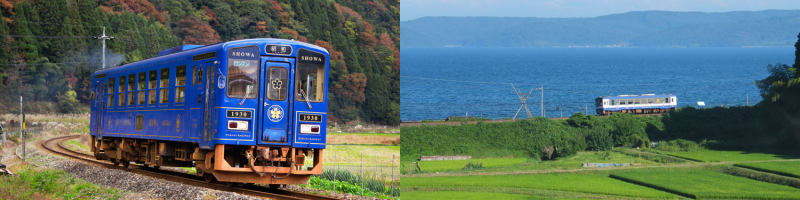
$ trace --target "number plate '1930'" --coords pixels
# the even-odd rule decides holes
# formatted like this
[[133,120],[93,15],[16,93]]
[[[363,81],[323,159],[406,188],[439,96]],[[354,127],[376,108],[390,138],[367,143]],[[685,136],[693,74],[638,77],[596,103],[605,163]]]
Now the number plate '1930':
[[315,122],[321,122],[322,120],[322,119],[321,115],[313,115],[305,114],[301,114],[299,115],[299,119],[300,121]]
[[251,111],[230,110],[227,110],[226,114],[228,118],[251,118]]

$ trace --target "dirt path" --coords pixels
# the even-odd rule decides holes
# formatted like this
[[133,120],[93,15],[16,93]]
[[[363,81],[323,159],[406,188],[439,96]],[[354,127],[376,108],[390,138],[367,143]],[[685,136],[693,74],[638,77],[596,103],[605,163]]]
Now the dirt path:
[[771,160],[749,161],[740,161],[732,162],[734,161],[713,162],[709,163],[703,162],[693,162],[681,164],[654,165],[625,167],[603,168],[590,168],[568,169],[535,170],[527,170],[504,172],[486,172],[464,173],[450,173],[428,174],[424,174],[404,175],[400,178],[437,177],[454,176],[479,176],[502,175],[515,175],[538,174],[552,173],[569,172],[594,171],[623,170],[632,169],[655,168],[670,168],[693,167],[707,166],[726,165],[738,163],[749,163],[772,162],[800,161],[800,159],[782,159],[780,160]]
[[399,144],[400,142],[400,136],[370,136],[348,135],[327,135],[327,139],[326,143],[331,144],[382,144],[386,145]]

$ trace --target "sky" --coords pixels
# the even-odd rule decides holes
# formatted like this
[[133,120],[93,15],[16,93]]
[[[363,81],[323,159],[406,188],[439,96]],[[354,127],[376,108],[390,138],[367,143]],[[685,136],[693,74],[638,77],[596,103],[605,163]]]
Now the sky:
[[532,17],[555,18],[590,17],[594,17],[611,14],[623,13],[631,11],[645,11],[650,10],[673,11],[727,12],[732,11],[756,11],[772,9],[795,10],[800,9],[800,0],[401,0],[401,21],[406,21],[428,16],[483,16],[506,17]]

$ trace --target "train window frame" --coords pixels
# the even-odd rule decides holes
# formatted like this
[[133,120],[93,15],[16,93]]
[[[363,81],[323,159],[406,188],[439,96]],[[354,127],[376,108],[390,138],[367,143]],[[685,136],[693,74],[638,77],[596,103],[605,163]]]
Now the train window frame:
[[[225,85],[225,96],[229,98],[244,99],[242,98],[250,99],[254,99],[258,98],[258,92],[260,88],[260,74],[261,68],[259,59],[261,50],[259,46],[255,45],[249,45],[251,46],[246,46],[231,48],[226,51],[228,51],[226,61],[226,71],[227,77]],[[245,72],[243,76],[245,76],[252,79],[252,89],[250,94],[246,94],[246,89],[241,89],[243,90],[242,95],[238,95],[234,94],[236,86],[231,85],[238,81],[247,80],[233,75],[236,72],[231,70],[237,69],[241,71],[242,67],[236,66],[235,67],[236,61],[240,61],[255,62],[255,65],[247,66],[255,69],[251,78]],[[244,49],[246,48],[255,48],[254,55],[255,53],[255,58],[251,59],[239,58],[231,58],[235,56],[233,54],[235,49]],[[211,80],[206,80],[210,83]],[[212,72],[205,72],[208,73],[214,73]],[[198,81],[201,83],[203,81]]]
[[[171,77],[170,78],[170,74],[171,68],[164,68],[160,70],[159,77],[159,97],[157,103],[160,104],[164,104],[169,103],[169,92],[170,86],[169,82]],[[166,71],[166,75],[165,77],[165,73]]]
[[[176,71],[174,76],[175,78],[175,95],[176,97],[174,99],[175,103],[183,103],[185,102],[186,84],[186,76],[187,72],[186,69],[186,65],[181,65],[176,67]],[[180,73],[182,69],[183,73]],[[183,79],[181,83],[181,78]]]
[[118,87],[119,91],[117,91],[117,101],[118,99],[117,105],[118,107],[122,107],[126,105],[125,103],[126,97],[126,92],[125,88],[127,87],[126,78],[127,80],[126,76],[120,76],[118,80]]
[[613,99],[611,99],[611,105],[617,105],[615,103],[617,102]]
[[[302,51],[307,51],[322,56],[324,60],[322,64],[318,64],[319,67],[316,71],[316,77],[313,79],[318,80],[314,84],[317,89],[316,91],[304,91],[309,95],[301,95],[300,90],[306,85],[303,80],[306,80],[307,75],[303,78],[303,69],[304,65],[316,65],[311,63],[296,62],[295,70],[294,74],[295,74],[293,82],[295,87],[293,92],[293,96],[295,96],[296,101],[303,102],[319,103],[325,101],[327,97],[327,92],[325,92],[327,82],[326,78],[328,75],[328,57],[322,53],[303,48],[300,48],[297,53],[299,58]],[[307,98],[310,101],[306,101]],[[316,99],[313,97],[318,97]]]
[[669,98],[668,96],[667,99],[666,97],[664,102],[666,103],[670,103]]
[[653,104],[654,103],[654,99],[652,98],[648,98],[650,99],[647,99],[648,104]]
[[196,79],[197,77],[197,65],[193,65],[192,70],[192,77],[191,75],[192,81],[192,86],[195,86],[197,81]]
[[158,77],[158,70],[152,70],[147,72],[148,76],[148,84],[147,88],[148,92],[148,97],[147,104],[149,105],[153,105],[157,104],[157,99]]
[[128,95],[127,104],[128,106],[132,106],[135,105],[136,99],[136,74],[131,74],[129,75],[128,76]]
[[145,105],[147,99],[146,96],[146,92],[147,74],[146,72],[142,72],[137,74],[138,78],[137,79],[137,101],[136,105]]
[[107,108],[113,108],[115,104],[115,98],[116,90],[115,92],[116,86],[116,82],[114,77],[111,77],[107,80],[109,80],[109,82],[107,86],[108,88],[106,92],[107,96],[108,94],[107,104]]
[[627,99],[628,106],[629,105],[633,105],[634,102],[633,99]]
[[[267,68],[267,82],[268,80],[267,87],[267,99],[275,101],[285,101],[288,95],[288,75],[289,77],[288,69],[284,67],[275,66]],[[272,91],[270,90],[274,89],[273,82],[277,82],[272,79],[273,71],[271,71],[275,69],[282,71],[276,78],[279,78],[278,85],[278,93],[277,91],[278,98],[273,98]]]

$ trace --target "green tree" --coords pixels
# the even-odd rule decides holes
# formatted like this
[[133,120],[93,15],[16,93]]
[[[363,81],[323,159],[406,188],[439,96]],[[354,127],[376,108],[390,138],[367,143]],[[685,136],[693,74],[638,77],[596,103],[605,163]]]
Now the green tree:
[[[11,52],[10,51],[10,45],[12,40],[10,37],[4,36],[0,36],[0,63],[8,63],[10,56]],[[0,35],[9,35],[10,31],[8,26],[5,20],[0,19]],[[3,80],[4,75],[3,73],[5,70],[5,66],[0,66],[0,80]]]
[[[35,37],[18,37],[13,45],[17,47],[23,59],[29,62],[36,60],[39,56],[39,49],[38,51],[39,44]],[[28,23],[25,15],[25,6],[21,6],[27,3],[26,1],[21,2],[17,8],[17,14],[14,19],[15,23],[12,24],[12,32],[14,35],[29,36],[33,35],[28,27]]]
[[67,89],[66,90],[63,94],[59,95],[58,96],[59,107],[62,113],[81,113],[83,112],[80,106],[80,102],[76,99],[77,93],[68,85]]

